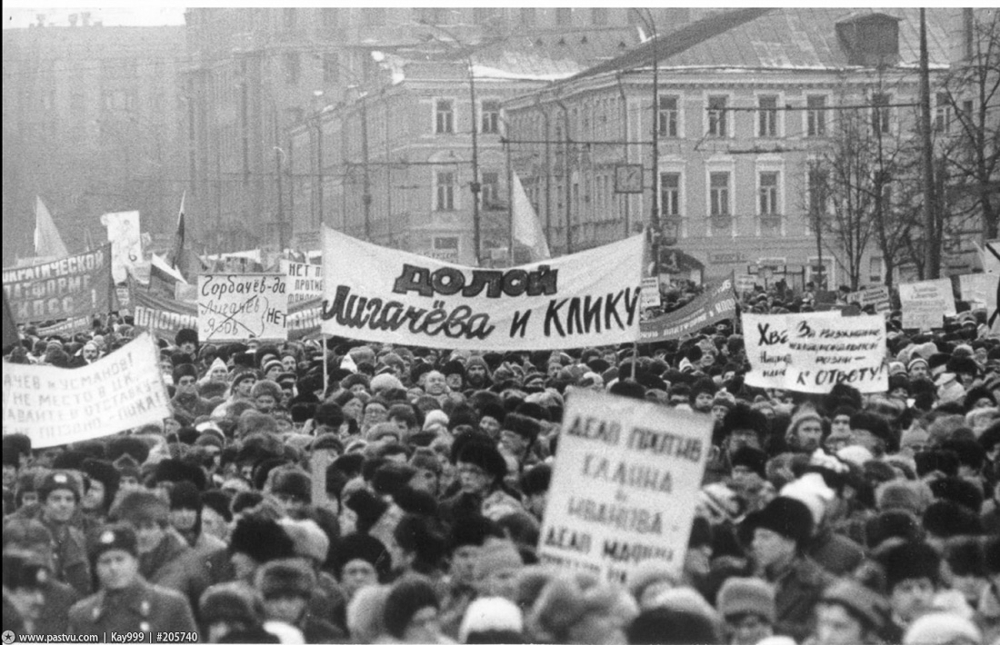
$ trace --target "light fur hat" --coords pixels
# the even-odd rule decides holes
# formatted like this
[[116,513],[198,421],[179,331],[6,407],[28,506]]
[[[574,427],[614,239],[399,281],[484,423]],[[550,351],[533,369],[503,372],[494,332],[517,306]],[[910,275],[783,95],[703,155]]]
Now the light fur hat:
[[923,615],[910,625],[903,638],[903,645],[977,645],[983,642],[982,633],[972,620],[950,612],[936,612]]
[[483,597],[475,600],[468,606],[459,628],[459,641],[468,643],[468,638],[471,633],[490,631],[499,631],[519,633],[523,631],[523,617],[520,608],[508,599],[500,597]]
[[805,474],[800,478],[785,485],[780,492],[780,496],[796,499],[806,505],[813,517],[814,526],[819,526],[823,519],[828,506],[835,498],[836,494],[825,482],[821,474],[812,472]]
[[873,454],[869,450],[863,446],[857,445],[851,445],[840,449],[837,453],[838,457],[846,462],[850,462],[860,467],[866,462],[874,458]]

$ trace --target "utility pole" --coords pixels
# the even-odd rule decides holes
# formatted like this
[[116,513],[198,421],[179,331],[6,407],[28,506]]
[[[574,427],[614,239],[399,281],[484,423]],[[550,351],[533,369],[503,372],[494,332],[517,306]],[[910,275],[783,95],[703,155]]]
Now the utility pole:
[[367,101],[367,92],[361,98],[361,109],[362,129],[361,136],[363,163],[363,193],[362,198],[364,214],[364,223],[365,241],[371,242],[371,205],[372,201],[370,173],[370,164],[368,140],[368,124]]
[[652,177],[651,188],[651,200],[650,223],[653,233],[652,251],[653,255],[653,273],[659,280],[660,268],[660,248],[661,238],[659,204],[658,147],[658,118],[659,114],[658,105],[658,35],[655,21],[650,10],[646,8],[652,33],[653,75],[652,132],[652,138],[651,173]]
[[925,9],[921,8],[919,12],[920,18],[920,102],[921,106],[920,127],[922,154],[922,164],[924,191],[923,214],[925,229],[924,263],[925,267],[924,279],[936,279],[940,277],[940,233],[937,229],[935,207],[936,207],[931,130],[929,68]]
[[481,266],[481,228],[479,195],[481,187],[479,180],[478,157],[478,139],[477,135],[478,127],[476,104],[475,77],[471,51],[467,57],[469,81],[471,110],[472,173],[473,175],[470,189],[473,195],[472,205],[473,209],[474,245],[476,266]]
[[273,113],[273,123],[275,143],[274,149],[275,155],[275,171],[277,186],[277,213],[279,254],[286,248],[286,236],[283,202],[283,191],[281,165],[281,156],[283,151],[278,144],[280,143],[279,134],[277,108]]

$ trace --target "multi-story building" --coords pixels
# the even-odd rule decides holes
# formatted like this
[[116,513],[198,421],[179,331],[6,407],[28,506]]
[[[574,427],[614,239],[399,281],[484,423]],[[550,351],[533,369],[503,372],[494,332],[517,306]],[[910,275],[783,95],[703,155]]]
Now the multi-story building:
[[32,254],[35,195],[43,197],[71,253],[107,240],[100,216],[107,211],[140,210],[144,229],[157,237],[169,233],[175,225],[177,208],[186,183],[183,140],[182,97],[178,81],[185,36],[183,27],[107,27],[91,21],[88,13],[72,14],[65,25],[3,30],[3,251],[5,264]]
[[[884,275],[878,244],[872,234],[849,268],[835,239],[818,244],[815,216],[835,217],[834,192],[820,206],[816,197],[823,176],[813,170],[837,151],[837,136],[849,123],[899,148],[914,139],[918,92],[919,10],[895,9],[883,14],[869,10],[780,8],[739,10],[712,15],[579,74],[504,104],[515,163],[556,251],[575,251],[617,240],[656,218],[676,250],[702,263],[706,276],[763,271],[767,277],[800,284],[813,278],[821,254],[828,287],[845,283],[852,272],[861,284],[882,282]],[[948,69],[953,10],[927,10],[930,69],[937,78]],[[895,208],[902,176],[894,175],[881,192],[882,208]],[[653,123],[656,127],[655,181],[653,173]]]
[[[467,90],[467,71],[460,55],[440,79],[416,69],[434,39],[449,41],[454,50],[491,43],[513,55],[525,47],[555,60],[574,59],[574,65],[561,68],[568,74],[582,70],[576,50],[581,39],[607,44],[599,50],[589,46],[589,64],[603,61],[637,44],[644,35],[639,13],[622,8],[464,8],[454,9],[428,8],[365,8],[195,9],[187,11],[189,65],[187,76],[189,135],[189,210],[196,237],[212,250],[286,246],[317,248],[319,221],[336,222],[346,208],[352,215],[367,210],[370,231],[384,242],[400,236],[381,220],[392,221],[417,197],[413,185],[428,179],[412,176],[419,154],[402,166],[396,158],[390,168],[385,150],[398,150],[403,131],[426,147],[436,141],[414,129],[407,100],[399,97],[416,86],[412,81],[397,89],[379,61],[416,56],[409,66],[408,81],[421,76],[421,92],[434,90],[454,99],[454,142],[465,141],[464,159],[469,160],[468,116],[460,93]],[[340,133],[357,137],[363,104],[370,122],[368,171],[359,171],[361,142],[341,142]],[[676,28],[701,12],[681,9],[654,9],[651,15],[664,29]],[[350,114],[351,127],[336,124],[332,114]],[[356,102],[363,93],[367,99],[345,112],[331,108]],[[470,205],[459,197],[454,203],[460,218]],[[320,145],[315,116],[322,113],[324,136]],[[393,121],[387,135],[382,121],[388,113]],[[346,145],[354,156],[335,157]],[[461,146],[450,142],[445,148],[459,154]],[[372,198],[367,207],[362,203],[365,193]],[[314,180],[305,181],[301,173],[311,174]],[[509,98],[506,90],[495,97]]]

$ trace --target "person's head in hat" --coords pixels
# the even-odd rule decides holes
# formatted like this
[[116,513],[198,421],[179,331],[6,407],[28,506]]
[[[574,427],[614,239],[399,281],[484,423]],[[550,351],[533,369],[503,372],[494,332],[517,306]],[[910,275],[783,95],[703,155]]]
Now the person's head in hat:
[[260,627],[264,619],[264,609],[262,601],[253,588],[239,583],[231,582],[215,585],[208,588],[199,600],[199,614],[204,630],[202,636],[207,642],[217,643],[230,634],[250,633]]
[[283,397],[283,393],[281,387],[275,382],[271,380],[265,379],[256,382],[251,390],[251,398],[255,406],[259,412],[267,414],[273,412],[279,405]]
[[101,588],[106,591],[114,591],[126,589],[134,584],[140,578],[139,565],[139,554],[136,533],[129,523],[120,522],[108,525],[95,532],[91,537],[88,546],[90,561]]
[[462,493],[484,497],[496,488],[507,474],[508,469],[507,464],[500,452],[493,444],[480,440],[472,440],[465,444],[458,453],[456,461],[456,469]]
[[725,414],[721,427],[720,434],[723,447],[730,457],[738,450],[746,445],[761,450],[768,435],[770,425],[768,419],[762,412],[742,403],[738,403]]
[[393,565],[391,556],[383,543],[373,536],[363,533],[351,533],[341,539],[333,553],[333,573],[348,601],[362,588],[377,585],[388,577]]
[[748,578],[734,577],[726,580],[719,591],[715,606],[725,622],[729,645],[754,645],[763,639],[773,635],[773,627],[776,621],[775,591],[772,585],[758,578]]
[[892,613],[896,621],[906,626],[930,609],[939,584],[940,556],[930,545],[922,541],[914,541],[897,545],[882,552],[878,559],[885,572],[887,595]]
[[61,526],[69,523],[80,502],[81,497],[80,486],[76,476],[67,471],[55,471],[46,475],[38,489],[38,498],[41,505],[43,520],[54,525]]
[[858,412],[852,416],[850,424],[855,444],[865,447],[878,459],[887,452],[895,449],[898,445],[898,441],[893,435],[888,422],[882,416],[869,412]]
[[191,363],[182,363],[174,368],[172,372],[172,378],[176,391],[175,396],[184,397],[188,397],[197,396],[197,381],[198,377],[197,368]]
[[299,468],[283,468],[275,471],[272,477],[271,491],[281,504],[287,514],[296,515],[311,503],[312,485],[312,479],[310,475]]
[[169,492],[169,524],[193,547],[201,535],[202,527],[202,510],[203,504],[200,491],[194,483],[187,480],[174,483]]
[[433,586],[430,581],[422,576],[411,575],[400,579],[393,586],[385,600],[384,617],[386,628],[390,636],[404,643],[430,643],[441,642],[442,637],[439,618],[440,602]]
[[197,354],[199,342],[198,334],[196,330],[188,328],[182,328],[177,333],[175,337],[175,344],[180,351],[193,357]]
[[5,549],[3,553],[3,567],[2,576],[4,603],[4,629],[8,629],[7,600],[11,603],[19,615],[33,631],[36,622],[41,618],[45,604],[44,592],[51,576],[49,569],[28,552],[9,551]]
[[542,429],[541,423],[536,419],[522,413],[512,412],[505,415],[500,432],[500,443],[507,453],[513,456],[520,461],[524,459],[527,453],[535,443]]
[[746,516],[740,527],[744,539],[750,546],[751,553],[760,570],[775,572],[782,569],[800,557],[803,550],[812,533],[814,522],[812,513],[804,503],[796,499],[780,496],[774,499],[765,507]]
[[815,633],[817,645],[875,645],[885,642],[883,636],[890,621],[890,611],[888,603],[881,594],[852,579],[845,578],[837,581],[825,589],[816,608],[816,622]]
[[236,399],[251,400],[252,390],[259,377],[257,371],[251,368],[244,368],[233,375],[230,385],[230,394],[231,398]]
[[803,404],[793,414],[785,435],[788,446],[794,451],[810,454],[822,445],[825,432],[828,427],[825,420],[811,404]]
[[120,479],[120,475],[110,462],[93,458],[83,461],[82,470],[89,480],[89,485],[81,502],[81,506],[84,511],[93,515],[102,516],[107,513],[114,499],[118,489]]
[[232,532],[228,548],[230,559],[237,579],[252,582],[253,576],[262,565],[273,560],[295,557],[294,543],[285,530],[273,519],[255,514],[246,514],[238,520]]
[[258,569],[254,576],[254,587],[263,599],[265,619],[282,622],[292,625],[299,625],[305,613],[316,583],[316,576],[312,569],[300,558],[272,560]]
[[164,539],[169,539],[168,534],[170,505],[162,493],[145,489],[141,489],[127,494],[118,501],[112,509],[112,517],[116,520],[131,526],[135,534],[138,553],[145,554],[154,551]]

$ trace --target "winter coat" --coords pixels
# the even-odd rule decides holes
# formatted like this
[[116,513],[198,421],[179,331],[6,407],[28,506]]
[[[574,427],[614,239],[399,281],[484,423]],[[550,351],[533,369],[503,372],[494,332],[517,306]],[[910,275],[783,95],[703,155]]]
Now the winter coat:
[[[197,631],[190,605],[185,597],[176,591],[152,584],[137,576],[136,581],[126,589],[110,591],[102,590],[75,604],[69,612],[69,634],[99,634],[110,640],[112,632],[122,633],[139,631],[152,633],[169,631],[189,633]],[[150,636],[146,642],[151,642],[155,636]]]
[[35,632],[39,634],[65,634],[68,627],[68,619],[70,608],[83,597],[70,585],[50,578],[43,588],[44,604],[40,617],[35,623]]
[[192,607],[196,607],[201,595],[209,585],[209,581],[204,559],[173,532],[168,532],[153,551],[140,555],[140,572],[150,583],[178,591],[186,596]]
[[200,416],[209,415],[213,412],[216,406],[211,400],[203,398],[196,394],[177,394],[170,400],[174,411],[174,416],[180,420],[186,421],[189,424],[193,424],[195,419]]
[[13,516],[19,519],[32,519],[40,521],[49,531],[53,539],[51,544],[53,555],[52,572],[56,579],[72,586],[82,598],[91,592],[90,564],[87,555],[85,532],[79,527],[84,515],[79,512],[75,513],[72,520],[67,525],[60,525],[47,521],[41,505],[33,504],[18,509]]
[[813,631],[814,609],[824,589],[836,579],[809,557],[799,556],[774,576],[768,576],[769,581],[776,586],[775,602],[776,616],[775,634],[789,636],[800,643]]

